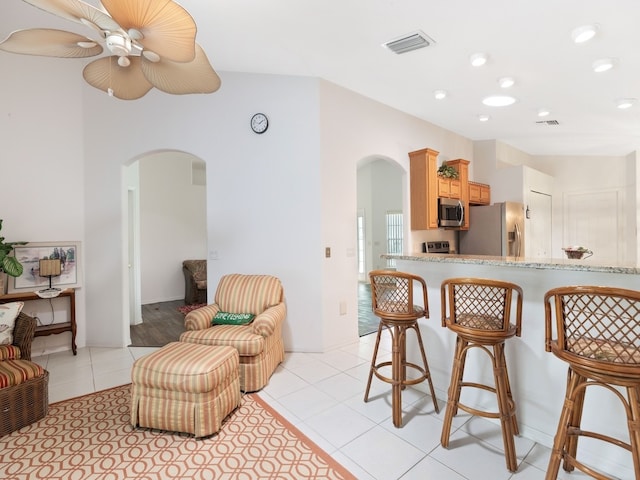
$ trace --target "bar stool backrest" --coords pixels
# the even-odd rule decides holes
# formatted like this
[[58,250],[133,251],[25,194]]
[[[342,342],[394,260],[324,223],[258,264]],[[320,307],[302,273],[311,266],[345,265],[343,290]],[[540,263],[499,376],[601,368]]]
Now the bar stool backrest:
[[[483,332],[494,332],[496,336],[513,335],[521,336],[522,290],[517,284],[495,280],[478,278],[452,278],[444,281],[441,286],[442,307],[442,326],[458,332],[471,334]],[[510,323],[513,292],[516,292],[516,308],[515,325]]]
[[[420,277],[412,274],[390,270],[374,270],[369,273],[371,287],[373,311],[378,317],[395,320],[415,320],[421,317],[429,317],[426,282]],[[420,286],[423,306],[414,304],[414,286]]]
[[[567,286],[553,289],[545,294],[545,349],[568,361],[577,362],[587,366],[605,371],[623,373],[639,373],[640,359],[640,291],[608,287],[590,286]],[[557,339],[552,339],[552,319],[555,313]]]

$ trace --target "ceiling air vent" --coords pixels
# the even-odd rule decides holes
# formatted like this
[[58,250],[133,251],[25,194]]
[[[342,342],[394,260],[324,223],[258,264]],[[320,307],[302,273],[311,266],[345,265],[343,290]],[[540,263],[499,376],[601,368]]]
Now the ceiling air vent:
[[556,120],[545,120],[543,121],[536,121],[537,124],[556,125],[559,125],[559,122]]
[[393,40],[392,40],[382,45],[397,54],[400,54],[426,47],[436,42],[420,30],[415,32]]

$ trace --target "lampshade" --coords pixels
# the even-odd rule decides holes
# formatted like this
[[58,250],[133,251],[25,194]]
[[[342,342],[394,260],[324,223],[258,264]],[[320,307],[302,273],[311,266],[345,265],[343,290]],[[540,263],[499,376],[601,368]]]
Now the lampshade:
[[39,275],[43,277],[50,276],[57,276],[61,275],[61,263],[60,259],[41,259],[39,262]]

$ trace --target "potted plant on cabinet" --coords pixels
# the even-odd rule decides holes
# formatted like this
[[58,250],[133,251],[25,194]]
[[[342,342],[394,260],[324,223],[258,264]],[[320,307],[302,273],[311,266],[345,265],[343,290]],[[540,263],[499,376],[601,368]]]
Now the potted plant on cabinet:
[[[14,277],[19,277],[23,272],[23,267],[16,257],[10,255],[15,245],[23,245],[28,242],[5,242],[5,237],[0,236],[0,295],[5,293],[5,274]],[[0,231],[2,228],[3,219],[0,219]]]
[[460,176],[457,170],[453,167],[444,163],[438,168],[437,173],[438,175],[445,178],[456,179]]

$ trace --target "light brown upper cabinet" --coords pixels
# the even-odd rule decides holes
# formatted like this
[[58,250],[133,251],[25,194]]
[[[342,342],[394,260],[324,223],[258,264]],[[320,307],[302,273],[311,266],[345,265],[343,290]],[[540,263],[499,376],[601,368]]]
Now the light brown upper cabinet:
[[[469,202],[468,173],[469,161],[462,159],[451,160],[446,162],[457,170],[459,175],[458,179],[443,178],[437,175],[438,164],[437,159],[439,152],[427,148],[416,151],[410,152],[410,192],[411,214],[411,230],[438,229],[438,197],[460,199],[467,213]],[[465,214],[464,224],[456,229],[468,229],[469,224],[467,215]]]
[[461,183],[459,179],[454,179],[446,178],[438,176],[438,196],[442,198],[446,198],[461,199]]
[[411,230],[422,230],[438,228],[438,178],[436,173],[437,167],[437,157],[439,152],[427,148],[409,153],[410,161],[410,192],[411,226]]
[[464,220],[463,225],[455,229],[464,230],[468,230],[469,226],[469,190],[468,186],[469,178],[469,161],[464,159],[447,160],[446,164],[455,168],[458,172],[459,190],[460,190],[459,197],[450,197],[453,198],[459,198],[463,205],[465,214],[464,215]]
[[469,203],[472,205],[489,205],[491,196],[491,190],[489,185],[473,182],[468,182],[469,188]]

